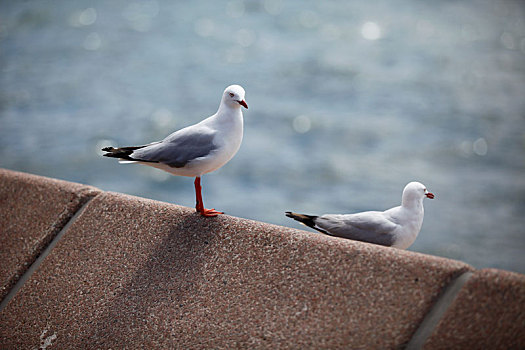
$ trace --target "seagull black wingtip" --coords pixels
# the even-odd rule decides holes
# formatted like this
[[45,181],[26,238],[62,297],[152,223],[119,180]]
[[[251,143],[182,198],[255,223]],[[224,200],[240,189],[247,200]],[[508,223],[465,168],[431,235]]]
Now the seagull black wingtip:
[[146,146],[133,146],[129,147],[123,147],[119,148],[109,147],[102,148],[102,151],[108,152],[104,154],[103,155],[103,156],[112,158],[116,158],[131,161],[152,162],[156,162],[158,161],[153,161],[137,159],[131,157],[131,154],[136,150],[144,147]]
[[328,234],[327,232],[317,227],[315,221],[318,217],[319,216],[312,215],[300,214],[292,212],[287,211],[285,214],[286,216],[295,220],[305,225],[321,232],[324,233]]

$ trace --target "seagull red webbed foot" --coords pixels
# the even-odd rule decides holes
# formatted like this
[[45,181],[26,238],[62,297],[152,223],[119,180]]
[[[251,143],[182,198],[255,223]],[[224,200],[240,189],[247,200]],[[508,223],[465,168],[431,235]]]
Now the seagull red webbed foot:
[[225,213],[217,211],[214,209],[205,209],[203,204],[202,195],[201,191],[202,189],[200,182],[200,177],[196,177],[194,182],[196,195],[196,211],[200,213],[202,216],[207,217],[214,217]]
[[202,216],[207,217],[214,217],[224,213],[225,212],[221,212],[214,210],[216,209],[207,209],[203,208],[201,209],[196,209]]

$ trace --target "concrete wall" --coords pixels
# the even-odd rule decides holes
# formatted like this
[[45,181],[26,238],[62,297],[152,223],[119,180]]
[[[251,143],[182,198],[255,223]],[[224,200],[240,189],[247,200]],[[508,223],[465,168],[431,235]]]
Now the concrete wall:
[[483,348],[498,349],[525,348],[525,275],[492,269],[476,270],[463,262],[378,246],[232,217],[202,218],[190,208],[99,190],[92,187],[0,169],[0,349],[67,348],[325,348],[426,349]]

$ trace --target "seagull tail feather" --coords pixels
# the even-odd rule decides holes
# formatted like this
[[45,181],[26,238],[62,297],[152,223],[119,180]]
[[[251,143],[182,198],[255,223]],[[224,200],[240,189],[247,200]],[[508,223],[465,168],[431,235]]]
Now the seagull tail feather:
[[291,212],[287,211],[289,212],[285,212],[285,215],[301,223],[318,231],[326,234],[327,232],[323,230],[316,226],[316,222],[315,222],[318,217],[318,216],[302,214]]
[[131,147],[123,147],[119,148],[109,147],[102,148],[102,151],[106,152],[103,156],[122,159],[122,160],[131,161],[137,161],[137,159],[135,159],[131,158],[131,154],[136,150],[144,147],[146,146],[133,146]]

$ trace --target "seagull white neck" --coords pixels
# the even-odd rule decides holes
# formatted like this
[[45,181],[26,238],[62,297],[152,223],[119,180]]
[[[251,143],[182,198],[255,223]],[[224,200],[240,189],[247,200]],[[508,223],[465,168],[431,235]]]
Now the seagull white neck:
[[220,116],[225,115],[240,115],[242,116],[241,106],[237,103],[230,103],[223,101],[222,101],[218,109],[217,114],[218,115]]
[[242,112],[240,108],[232,108],[227,106],[221,105],[221,106],[215,115],[213,121],[218,127],[228,133],[239,136],[239,147],[241,138],[242,140],[243,126],[243,116]]
[[402,207],[411,210],[418,211],[422,211],[424,210],[423,205],[423,198],[419,199],[411,198],[403,198],[402,203]]

